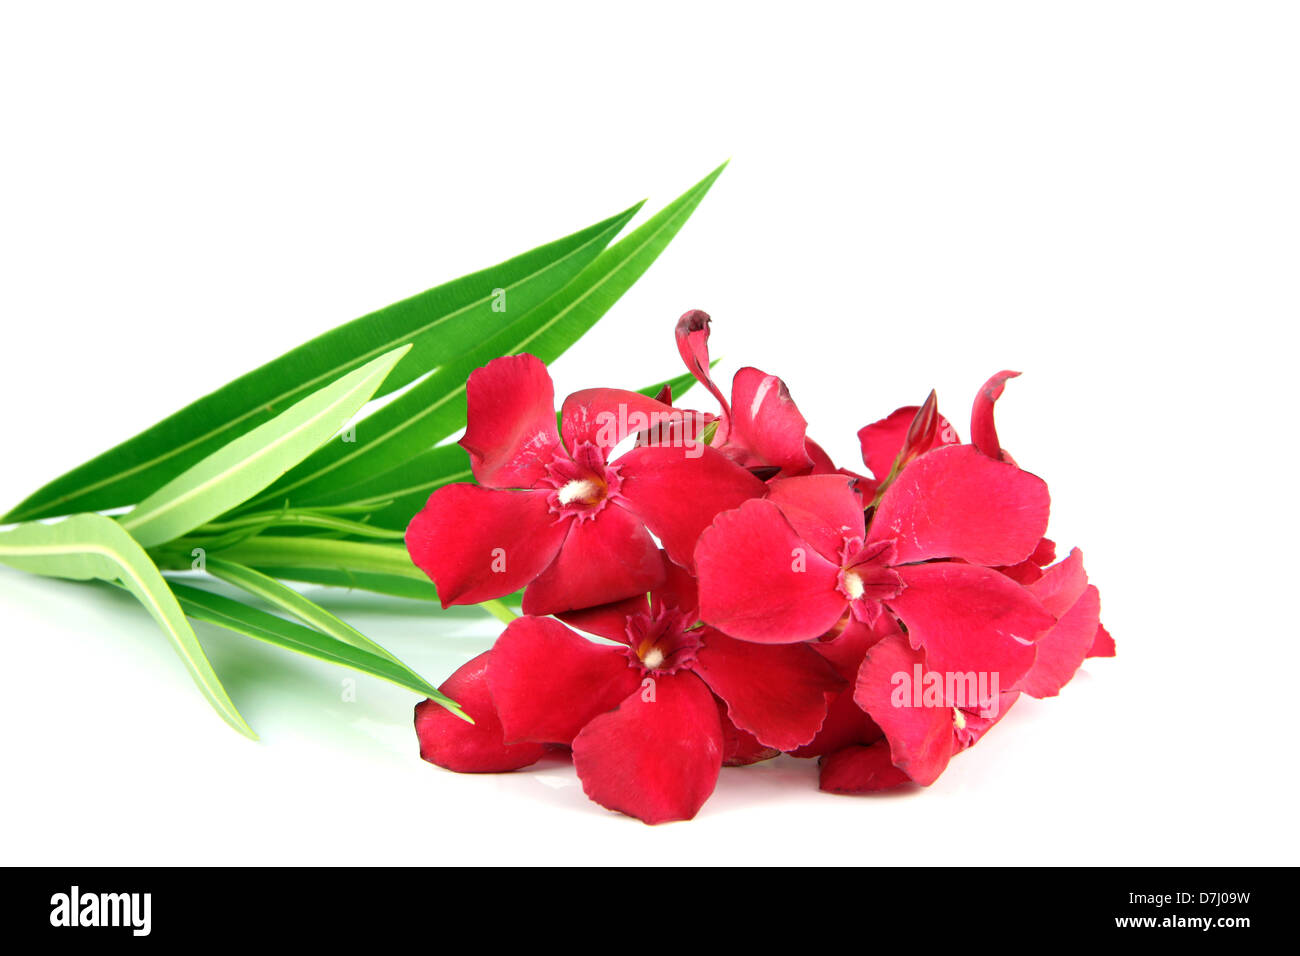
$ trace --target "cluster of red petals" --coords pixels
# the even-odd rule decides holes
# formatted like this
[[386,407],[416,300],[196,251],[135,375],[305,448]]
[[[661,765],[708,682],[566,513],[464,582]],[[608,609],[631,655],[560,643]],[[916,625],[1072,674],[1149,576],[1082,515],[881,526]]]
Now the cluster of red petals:
[[1059,560],[1046,534],[1050,499],[1044,481],[1019,467],[999,443],[992,410],[1012,372],[1000,372],[981,388],[971,413],[972,444],[963,444],[931,395],[922,405],[904,407],[858,432],[867,476],[837,468],[807,433],[807,425],[781,379],[751,367],[739,370],[727,397],[709,376],[709,316],[695,310],[680,318],[675,334],[683,362],[719,403],[717,414],[672,407],[670,397],[599,388],[571,394],[556,415],[552,384],[543,363],[528,354],[498,359],[470,375],[465,447],[476,483],[438,488],[406,532],[409,554],[436,584],[443,606],[483,602],[523,590],[523,612],[488,651],[465,664],[441,686],[474,719],[471,725],[427,700],[415,710],[422,757],[459,772],[501,772],[527,767],[552,750],[570,754],[586,794],[599,804],[652,823],[692,818],[714,790],[721,767],[754,763],[782,754],[819,758],[822,790],[858,794],[935,781],[955,754],[972,746],[1023,694],[1039,698],[1057,695],[1088,656],[1114,656],[1079,550]]

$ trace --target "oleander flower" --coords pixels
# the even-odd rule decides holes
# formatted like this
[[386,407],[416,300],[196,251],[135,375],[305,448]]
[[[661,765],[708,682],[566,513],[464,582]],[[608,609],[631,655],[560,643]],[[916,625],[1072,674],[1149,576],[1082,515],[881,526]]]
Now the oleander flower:
[[998,671],[1004,687],[1014,685],[1034,663],[1034,641],[1056,621],[1030,592],[993,568],[1023,561],[1039,543],[1048,519],[1048,492],[1043,481],[1009,464],[993,461],[969,445],[939,447],[920,456],[899,473],[885,491],[868,524],[862,499],[851,480],[839,475],[806,476],[772,481],[767,498],[751,500],[719,516],[701,537],[695,557],[700,581],[702,619],[732,637],[766,644],[813,640],[832,630],[847,611],[864,624],[874,624],[885,608],[902,620],[913,647],[925,649],[931,668],[944,671]]
[[666,442],[638,445],[611,462],[610,453],[624,438],[685,421],[684,412],[635,392],[598,388],[577,392],[564,401],[557,430],[552,381],[544,365],[531,354],[501,357],[472,373],[467,384],[468,427],[460,443],[468,452],[477,485],[460,483],[438,488],[408,526],[406,542],[413,561],[435,582],[443,607],[500,598],[526,586],[522,605],[526,613],[543,614],[603,604],[647,591],[663,580],[656,535],[673,560],[690,567],[696,538],[717,513],[763,493],[763,483],[713,448],[679,432]]
[[[996,569],[1024,585],[1056,621],[1034,644],[1034,663],[1013,687],[986,688],[985,699],[964,693],[954,698],[955,682],[935,681],[934,700],[898,698],[899,676],[915,682],[928,666],[927,655],[910,645],[889,616],[866,636],[851,629],[823,646],[843,677],[856,665],[856,685],[831,707],[832,713],[815,743],[795,752],[799,756],[820,756],[820,785],[823,790],[842,793],[869,793],[910,783],[929,784],[941,774],[952,757],[973,745],[1024,692],[1035,697],[1053,696],[1073,677],[1086,655],[1113,653],[1113,643],[1099,621],[1099,593],[1088,581],[1078,549],[1055,565],[1055,544],[1044,536],[1024,561]],[[978,450],[991,459],[1015,465],[998,441],[992,409],[1006,381],[1018,373],[1001,372],[981,387],[972,410],[972,435],[979,439]],[[908,458],[900,451],[893,464],[890,473],[897,474]],[[897,439],[894,446],[927,445]],[[853,699],[854,711],[844,706],[843,697]],[[832,733],[834,727],[847,728],[849,732]]]
[[683,315],[675,327],[679,355],[719,404],[718,414],[674,407],[668,388],[654,398],[613,389],[587,389],[565,399],[557,429],[551,381],[540,361],[526,355],[499,359],[472,374],[468,384],[469,426],[462,441],[478,483],[439,488],[407,530],[410,555],[437,584],[443,604],[480,602],[524,587],[523,610],[488,651],[461,667],[442,687],[476,723],[469,724],[428,701],[415,710],[422,757],[459,772],[502,772],[526,768],[550,752],[570,754],[587,797],[650,824],[693,818],[714,790],[722,766],[743,766],[783,755],[817,759],[821,790],[858,795],[932,783],[1022,698],[1056,696],[1089,656],[1113,656],[1115,643],[1100,622],[1100,597],[1076,548],[1060,561],[1047,531],[1050,500],[1045,482],[1021,468],[1001,444],[993,413],[1012,371],[998,372],[981,387],[972,406],[970,445],[939,411],[936,393],[858,430],[866,476],[837,468],[814,441],[782,380],[752,367],[739,370],[726,397],[709,376],[709,315],[694,310]]
[[571,747],[574,764],[587,795],[597,803],[652,824],[692,818],[713,791],[722,765],[750,763],[811,742],[825,720],[828,703],[846,686],[826,660],[807,645],[765,646],[738,641],[696,623],[696,584],[684,570],[664,560],[664,583],[651,594],[563,616],[571,624],[617,643],[595,643],[554,618],[522,617],[509,624],[487,656],[486,679],[493,711],[481,734],[491,738],[478,746],[450,743],[480,736],[480,729],[458,720],[427,723],[421,733],[422,754],[444,767],[443,755],[485,751],[504,766],[542,751],[510,751],[508,747],[557,745]]

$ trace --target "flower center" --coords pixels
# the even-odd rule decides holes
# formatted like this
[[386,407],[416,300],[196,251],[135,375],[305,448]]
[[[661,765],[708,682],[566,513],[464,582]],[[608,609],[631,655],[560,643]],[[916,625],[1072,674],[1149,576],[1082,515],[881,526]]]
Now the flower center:
[[967,722],[965,717],[960,708],[953,707],[953,716],[954,724],[957,730],[963,730],[966,728]]
[[694,662],[701,644],[699,632],[689,628],[693,622],[685,613],[673,608],[666,608],[654,613],[638,613],[627,618],[628,655],[632,664],[638,666],[646,673],[671,674],[683,669],[689,669]]
[[617,466],[606,463],[603,451],[594,444],[584,443],[574,448],[572,458],[560,456],[548,464],[545,482],[554,489],[548,500],[551,512],[561,517],[594,518],[610,500],[617,497],[621,483]]
[[865,604],[875,607],[900,593],[902,589],[902,579],[892,567],[897,551],[892,541],[879,541],[864,545],[858,537],[844,540],[841,556],[841,567],[838,583],[839,592],[852,604],[865,611]]
[[850,600],[856,600],[864,595],[865,589],[862,577],[857,571],[853,570],[844,571],[843,582],[844,590]]
[[574,479],[563,485],[557,492],[557,500],[562,505],[567,505],[576,500],[586,504],[591,504],[601,496],[601,487],[592,479]]

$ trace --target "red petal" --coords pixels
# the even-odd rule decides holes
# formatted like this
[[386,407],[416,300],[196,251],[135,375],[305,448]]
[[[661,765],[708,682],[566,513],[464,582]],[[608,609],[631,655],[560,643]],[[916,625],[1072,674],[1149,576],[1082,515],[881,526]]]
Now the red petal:
[[469,454],[474,477],[481,485],[497,488],[525,488],[535,486],[546,474],[546,465],[553,456],[559,443],[556,425],[553,385],[545,365],[533,355],[523,354],[498,358],[471,373],[466,384],[468,427],[459,443]]
[[882,740],[867,746],[852,746],[841,749],[823,758],[820,767],[820,789],[827,792],[847,794],[871,793],[893,789],[913,782],[907,774],[893,765],[888,743]]
[[1098,588],[1088,585],[1077,601],[1037,643],[1037,655],[1034,665],[1017,686],[1031,696],[1039,698],[1055,696],[1074,675],[1091,649],[1099,628],[1100,602]]
[[456,604],[472,604],[505,596],[528,584],[551,563],[569,531],[569,521],[558,521],[549,509],[547,491],[506,491],[465,484],[450,484],[435,491],[407,528],[405,541],[413,562],[435,582],[443,608]]
[[812,474],[836,473],[837,469],[829,455],[819,444],[808,438],[805,444],[806,450],[813,464],[812,469]]
[[1028,587],[1030,591],[1054,617],[1060,618],[1075,604],[1089,583],[1083,564],[1081,552],[1076,548],[1064,559],[1046,570],[1043,576]]
[[535,763],[548,749],[542,744],[528,743],[507,745],[504,741],[502,728],[489,693],[486,674],[492,651],[479,655],[459,668],[438,689],[456,701],[475,722],[471,725],[429,699],[415,707],[415,725],[422,759],[450,770],[463,773],[489,773],[511,771]]
[[818,653],[829,661],[841,677],[849,681],[855,680],[859,668],[867,650],[885,636],[902,633],[892,615],[882,614],[872,627],[854,617],[849,617],[840,633],[831,640],[823,639],[810,645]]
[[621,507],[610,503],[592,519],[577,519],[553,563],[528,586],[522,600],[525,614],[544,615],[600,605],[645,593],[663,580],[664,570],[658,547],[639,519]]
[[667,559],[661,550],[664,580],[651,591],[652,602],[648,602],[644,594],[597,607],[567,612],[557,615],[566,623],[581,630],[622,643],[628,643],[627,620],[631,616],[667,608],[680,610],[694,619],[698,606],[696,582],[685,570]]
[[882,480],[888,475],[902,447],[906,435],[919,407],[915,406],[905,406],[897,409],[885,418],[861,428],[858,434],[864,464],[878,480]]
[[853,480],[837,473],[775,480],[769,483],[768,499],[778,506],[797,533],[830,561],[837,564],[842,560],[844,541],[853,538],[862,539],[866,530],[862,499],[854,488]]
[[880,729],[853,699],[854,687],[861,664],[868,649],[886,636],[902,633],[891,614],[881,614],[874,626],[870,626],[850,616],[841,633],[832,640],[822,640],[808,643],[811,648],[831,663],[837,674],[850,685],[830,703],[825,723],[811,743],[792,752],[795,757],[822,756],[854,744],[869,744],[881,737]]
[[[954,710],[947,702],[938,706],[919,705],[911,694],[917,667],[926,670],[926,655],[910,646],[902,635],[885,638],[870,649],[859,672],[854,699],[877,723],[888,741],[893,764],[922,786],[931,784],[946,768],[954,748]],[[908,681],[902,681],[895,675],[904,675]]]
[[579,733],[573,743],[573,761],[585,793],[597,803],[652,824],[693,818],[713,791],[721,768],[724,740],[713,695],[699,678],[690,672],[656,678],[627,697],[617,709],[596,718]]
[[672,561],[692,570],[696,544],[702,531],[710,525],[719,513],[736,507],[747,500],[761,496],[766,489],[763,483],[713,448],[696,443],[683,447],[638,447],[620,457],[617,462],[622,479],[622,503],[641,518],[649,529],[659,538]]
[[1056,560],[1056,545],[1054,541],[1044,536],[1028,559],[1041,567],[1046,567]]
[[708,347],[710,316],[701,310],[691,310],[681,316],[677,323],[675,333],[678,350],[686,366],[700,383],[712,393],[719,403],[726,418],[730,417],[730,408],[725,397],[712,379],[709,370],[710,364]]
[[814,739],[810,743],[791,752],[793,756],[801,758],[818,757],[833,753],[849,746],[872,743],[882,738],[882,732],[878,726],[858,705],[854,699],[855,688],[851,686],[839,694],[829,705],[825,722]]
[[1087,657],[1115,657],[1116,651],[1114,640],[1105,627],[1099,625],[1093,644]]
[[728,715],[738,727],[751,733],[763,744],[784,751],[809,743],[823,724],[829,703],[845,686],[829,663],[805,644],[762,645],[736,640],[707,628],[693,669],[728,706]]
[[683,412],[637,392],[619,389],[597,388],[575,392],[565,399],[561,414],[561,430],[566,446],[572,452],[581,443],[590,443],[608,451],[630,435],[649,430],[666,430],[674,423],[683,420]]
[[958,557],[975,564],[988,566],[1015,565],[1029,556],[1039,544],[1048,522],[1049,498],[1046,484],[1039,478],[1012,465],[991,460],[971,446],[949,446],[932,451],[913,461],[893,482],[883,496],[869,529],[868,541],[896,538],[900,564],[946,557]]
[[967,710],[963,712],[966,725],[956,736],[954,747],[954,755],[972,747],[995,725],[1003,718],[1020,697],[1020,690],[1000,692],[994,713],[988,714]]
[[617,707],[640,683],[640,672],[632,668],[624,648],[589,641],[551,618],[518,617],[503,632],[492,649],[488,670],[488,682],[506,740],[570,745],[579,731],[594,718]]
[[764,746],[751,734],[735,726],[727,715],[725,702],[715,697],[723,738],[723,766],[746,766],[779,756],[780,750]]
[[[886,479],[903,448],[906,438],[920,406],[903,406],[886,417],[859,430],[858,435],[864,463],[878,480]],[[938,415],[929,443],[923,447],[919,446],[913,451],[918,455],[945,444],[956,444],[959,439],[953,427],[942,415]]]
[[785,384],[780,378],[747,366],[736,373],[732,390],[732,420],[726,443],[745,449],[753,460],[744,462],[779,466],[783,475],[807,473],[814,465],[806,447],[807,423],[793,401]]
[[776,506],[769,501],[756,499],[721,515],[700,538],[696,554],[702,619],[732,637],[761,643],[778,644],[809,640],[827,632],[838,622],[848,603],[836,589],[839,569],[798,536]]
[[1004,461],[1009,460],[1000,446],[994,422],[994,404],[1003,392],[1007,380],[1018,376],[1022,373],[1010,371],[1002,371],[990,378],[978,392],[972,408],[971,425],[972,444],[984,454],[996,460]]
[[1043,575],[1041,567],[1029,559],[1014,565],[996,568],[1002,573],[1023,586],[1027,586],[1040,579]]
[[676,609],[694,618],[698,616],[698,588],[696,580],[687,570],[669,560],[665,553],[664,558],[665,575],[664,581],[654,589],[651,595],[653,607],[656,611],[664,609]]
[[1029,591],[994,570],[958,563],[935,563],[897,568],[906,586],[902,593],[887,602],[907,627],[912,646],[924,648],[929,668],[945,674],[970,673],[997,675],[1001,690],[1012,688],[1032,665],[1035,657],[1034,642],[1056,621]]
[[1003,573],[1023,585],[1029,585],[1043,577],[1042,568],[1052,563],[1056,556],[1055,543],[1050,539],[1044,537],[1040,541],[1034,552],[1024,561],[1017,564],[998,568]]
[[624,644],[628,643],[627,630],[627,618],[635,614],[648,612],[649,605],[645,595],[641,594],[629,598],[594,607],[562,612],[556,615],[562,621],[576,629]]

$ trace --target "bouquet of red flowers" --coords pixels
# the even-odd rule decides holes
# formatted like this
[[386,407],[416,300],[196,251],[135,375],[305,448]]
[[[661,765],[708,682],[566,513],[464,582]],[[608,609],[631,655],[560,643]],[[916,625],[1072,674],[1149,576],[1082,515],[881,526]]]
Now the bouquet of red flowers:
[[674,407],[667,387],[657,397],[616,389],[589,389],[569,395],[556,416],[552,383],[543,362],[528,353],[497,358],[468,377],[468,427],[462,440],[478,484],[450,484],[436,490],[405,533],[411,558],[434,581],[443,606],[493,601],[522,590],[522,609],[489,650],[462,666],[439,689],[460,704],[472,724],[431,700],[417,705],[415,723],[424,759],[458,772],[504,772],[529,766],[551,750],[567,751],[590,799],[651,824],[694,817],[715,787],[721,767],[747,765],[783,754],[820,759],[820,789],[838,793],[868,793],[937,780],[953,756],[975,744],[1022,695],[1055,696],[1088,656],[1114,656],[1114,643],[1099,621],[1099,597],[1075,548],[1061,561],[1046,534],[1050,498],[1045,482],[1018,466],[998,442],[993,409],[1013,371],[992,376],[973,402],[969,445],[938,411],[935,395],[866,426],[858,434],[868,475],[837,467],[812,438],[782,379],[752,367],[738,371],[729,400],[709,376],[709,315],[692,310],[676,323],[677,348],[688,368],[719,404],[717,413]]

